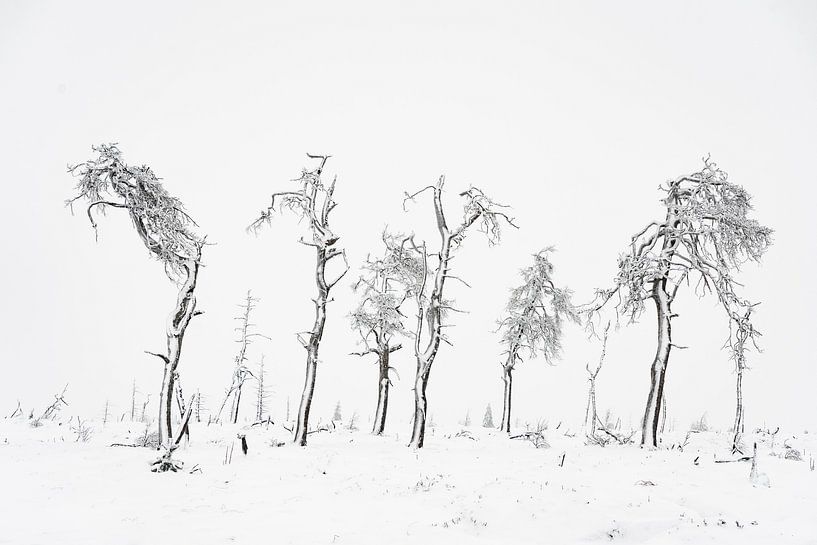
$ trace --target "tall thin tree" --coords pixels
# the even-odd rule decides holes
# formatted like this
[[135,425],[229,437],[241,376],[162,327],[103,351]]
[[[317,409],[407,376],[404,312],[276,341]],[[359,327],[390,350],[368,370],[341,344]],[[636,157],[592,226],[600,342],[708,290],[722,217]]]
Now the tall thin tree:
[[92,148],[98,156],[85,162],[69,167],[69,172],[77,178],[76,195],[68,201],[69,205],[81,200],[88,201],[86,213],[95,231],[97,227],[96,214],[111,209],[126,210],[139,237],[152,256],[162,263],[169,278],[180,285],[176,303],[166,326],[167,349],[165,354],[151,353],[163,360],[164,368],[159,407],[159,443],[169,451],[179,444],[173,441],[172,424],[172,408],[174,389],[184,336],[192,317],[197,315],[195,291],[205,239],[192,230],[197,225],[185,211],[182,202],[168,193],[149,166],[134,166],[126,164],[116,144],[106,144]]
[[[464,201],[462,220],[450,226],[443,205],[443,190],[445,179],[442,175],[436,185],[430,185],[412,194],[407,193],[403,205],[426,192],[431,192],[436,225],[440,240],[439,250],[432,255],[427,252],[425,241],[418,245],[411,236],[401,247],[403,252],[413,252],[413,261],[420,261],[422,265],[412,279],[410,289],[418,310],[414,332],[414,352],[416,363],[416,372],[414,388],[415,408],[410,447],[421,449],[424,443],[428,403],[426,391],[431,368],[442,342],[450,343],[443,333],[444,321],[447,312],[456,310],[444,296],[446,280],[450,278],[463,281],[451,274],[450,262],[469,230],[474,226],[487,236],[490,245],[499,242],[502,221],[516,227],[512,220],[502,210],[506,207],[491,200],[480,189],[473,187],[459,194]],[[428,268],[430,259],[433,263],[433,269]]]
[[572,293],[569,289],[556,287],[553,281],[553,267],[549,255],[554,249],[547,248],[533,255],[534,264],[521,270],[522,283],[511,291],[505,314],[499,324],[505,359],[502,363],[502,377],[504,385],[503,404],[503,412],[500,429],[509,434],[511,429],[512,385],[513,371],[517,363],[523,361],[522,353],[526,352],[529,357],[542,356],[547,363],[551,363],[560,355],[563,324],[566,320],[578,322],[578,315],[571,300]]
[[[664,217],[650,222],[633,236],[627,250],[619,258],[617,274],[613,288],[597,291],[595,300],[581,309],[589,315],[588,325],[593,328],[593,315],[613,299],[617,317],[624,314],[632,324],[645,311],[645,301],[653,300],[657,313],[658,345],[650,371],[650,386],[642,422],[642,446],[656,447],[666,372],[672,348],[684,348],[673,343],[671,321],[678,316],[671,309],[678,290],[692,278],[695,282],[694,292],[700,296],[714,292],[730,324],[730,336],[726,343],[732,354],[741,353],[740,370],[743,364],[742,354],[748,339],[753,343],[760,332],[744,323],[749,320],[747,310],[754,305],[737,294],[738,285],[732,274],[748,261],[759,261],[772,242],[772,231],[748,216],[752,210],[751,197],[745,189],[728,181],[728,175],[707,157],[701,170],[668,181],[659,188],[666,194],[662,200]],[[743,330],[747,337],[741,341],[738,335]]]
[[258,336],[270,340],[266,335],[254,331],[255,324],[250,321],[251,314],[259,300],[248,290],[245,299],[239,306],[241,310],[240,315],[233,318],[240,323],[235,329],[238,336],[235,342],[239,345],[239,350],[234,359],[234,367],[230,387],[226,390],[224,399],[215,418],[216,421],[220,421],[221,415],[226,405],[230,402],[230,411],[229,422],[236,425],[239,415],[241,398],[244,385],[248,380],[254,376],[247,363],[248,361],[247,353],[250,346]]
[[[271,198],[271,203],[247,229],[256,233],[264,224],[271,224],[274,211],[286,209],[307,221],[310,239],[300,238],[299,243],[315,249],[315,276],[317,295],[314,299],[315,317],[312,330],[295,335],[307,352],[305,383],[298,414],[294,440],[298,445],[305,446],[307,442],[309,415],[315,388],[320,343],[323,335],[327,314],[326,309],[331,289],[345,276],[349,269],[345,251],[336,247],[339,237],[330,229],[330,215],[337,205],[333,198],[337,177],[328,186],[324,184],[322,177],[324,168],[329,156],[319,156],[306,154],[309,158],[319,160],[319,166],[313,170],[303,169],[299,178],[295,180],[300,187],[296,190],[274,193]],[[329,281],[326,275],[327,265],[339,256],[343,261],[344,269]]]

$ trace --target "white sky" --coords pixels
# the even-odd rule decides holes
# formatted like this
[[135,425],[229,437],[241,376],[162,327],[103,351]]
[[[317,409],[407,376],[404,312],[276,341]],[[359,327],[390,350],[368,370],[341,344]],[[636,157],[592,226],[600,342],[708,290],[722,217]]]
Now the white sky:
[[[116,140],[130,163],[149,163],[217,245],[207,249],[198,297],[205,314],[189,327],[180,369],[186,390],[199,387],[215,406],[230,378],[235,350],[232,315],[248,287],[263,300],[254,319],[273,342],[254,345],[253,360],[263,351],[274,374],[273,413],[280,415],[288,395],[295,406],[301,392],[305,354],[292,333],[312,326],[312,250],[295,243],[302,231],[292,217],[280,217],[256,239],[243,233],[274,190],[285,189],[306,163],[305,152],[333,154],[326,170],[339,174],[335,226],[356,268],[369,252],[379,252],[379,231],[386,225],[432,238],[433,216],[427,199],[403,214],[400,196],[446,175],[451,215],[459,215],[456,193],[473,184],[512,207],[522,230],[507,232],[502,246],[490,248],[475,234],[463,246],[454,267],[474,288],[450,285],[450,294],[471,314],[455,317],[454,348],[444,346],[434,364],[428,396],[436,422],[455,422],[469,409],[477,422],[490,401],[497,417],[501,409],[498,335],[491,333],[518,271],[534,251],[555,243],[557,277],[574,289],[581,303],[612,282],[618,253],[637,229],[661,214],[657,186],[666,179],[697,169],[707,153],[755,196],[756,217],[777,231],[763,267],[747,266],[741,274],[749,297],[763,302],[756,317],[765,353],[751,356],[746,388],[748,426],[813,426],[815,269],[815,163],[817,115],[817,3],[809,2],[707,2],[658,7],[655,3],[446,3],[416,3],[395,8],[382,3],[308,2],[214,5],[141,2],[127,7],[110,3],[5,1],[0,6],[0,149],[5,169],[0,230],[3,239],[0,412],[11,412],[17,398],[39,410],[68,381],[70,413],[98,416],[107,397],[119,413],[127,411],[131,380],[156,398],[161,377],[159,363],[142,350],[163,350],[165,321],[176,291],[141,245],[124,215],[112,211],[103,220],[98,244],[80,208],[74,217],[62,206],[74,185],[64,166],[91,157],[90,145]],[[733,416],[733,368],[721,346],[726,336],[725,321],[714,300],[682,296],[676,304],[675,340],[691,349],[672,353],[667,386],[670,415],[683,427],[706,411],[711,422],[726,427]],[[336,288],[322,350],[313,416],[328,418],[337,400],[366,420],[374,410],[377,376],[373,363],[346,355],[357,348],[346,315],[354,304],[350,278]],[[515,410],[520,419],[581,422],[586,396],[585,361],[596,360],[598,348],[575,326],[567,336],[563,360],[555,367],[529,360],[516,371]],[[599,404],[636,426],[647,394],[649,365],[655,351],[653,309],[640,322],[613,335],[598,386]],[[394,355],[400,374],[390,406],[389,430],[408,434],[413,366],[409,349]]]

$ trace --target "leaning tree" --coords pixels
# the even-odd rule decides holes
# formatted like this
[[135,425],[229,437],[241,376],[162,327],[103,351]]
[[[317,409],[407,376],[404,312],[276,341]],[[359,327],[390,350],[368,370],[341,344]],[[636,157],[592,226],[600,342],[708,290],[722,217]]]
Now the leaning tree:
[[395,371],[390,362],[391,354],[401,349],[403,344],[393,342],[394,337],[408,335],[403,323],[404,316],[400,308],[410,294],[409,287],[414,283],[405,281],[407,276],[413,274],[412,270],[421,265],[418,260],[412,261],[411,256],[400,250],[400,238],[384,232],[382,237],[385,247],[384,256],[374,259],[368,258],[362,267],[363,273],[353,285],[354,291],[360,295],[360,301],[351,315],[351,327],[359,334],[362,350],[352,354],[360,356],[371,354],[376,355],[379,370],[378,377],[378,395],[372,434],[381,436],[384,431],[388,406],[389,390],[392,384],[390,372]]
[[[297,421],[294,441],[301,446],[307,445],[308,420],[315,387],[319,348],[326,321],[326,310],[330,291],[345,275],[350,270],[345,251],[335,246],[339,238],[330,228],[329,215],[338,204],[333,200],[336,178],[327,186],[322,179],[323,170],[329,157],[306,154],[309,158],[319,160],[319,166],[313,170],[303,169],[299,178],[294,180],[300,186],[297,190],[274,193],[271,198],[271,203],[247,229],[256,233],[264,224],[270,224],[274,210],[289,210],[307,222],[310,239],[299,238],[300,243],[314,248],[316,257],[315,268],[315,279],[317,287],[317,295],[313,300],[315,311],[315,319],[312,330],[296,334],[297,338],[307,352],[306,375]],[[332,280],[328,280],[326,274],[327,265],[338,256],[344,261],[344,269]]]
[[671,309],[680,286],[694,284],[693,290],[699,296],[714,292],[728,320],[730,333],[726,345],[737,364],[737,392],[736,437],[743,425],[743,409],[741,383],[747,342],[753,343],[759,333],[748,320],[753,304],[736,293],[740,285],[732,276],[746,261],[758,261],[772,242],[772,231],[748,216],[752,210],[750,194],[743,188],[728,181],[727,174],[706,157],[702,170],[667,181],[659,188],[666,194],[662,200],[664,217],[651,222],[633,236],[627,249],[619,258],[615,284],[611,289],[597,290],[595,301],[583,308],[589,317],[588,323],[592,329],[593,315],[612,300],[617,316],[625,316],[631,324],[644,313],[646,300],[652,299],[657,311],[658,344],[650,373],[650,387],[642,423],[642,446],[657,446],[658,428],[667,366],[672,348],[684,348],[673,343],[671,322],[677,315]]
[[462,219],[450,226],[443,206],[443,190],[445,179],[441,176],[436,185],[430,185],[412,194],[406,194],[404,205],[426,191],[431,191],[437,228],[440,238],[439,251],[430,255],[424,242],[417,244],[413,237],[406,238],[401,245],[401,253],[409,252],[412,261],[418,261],[423,264],[417,270],[418,274],[411,278],[409,290],[412,294],[418,310],[414,332],[414,353],[416,361],[415,394],[415,409],[410,447],[421,448],[424,442],[427,412],[427,399],[426,392],[430,371],[441,342],[451,343],[443,333],[444,320],[449,311],[457,311],[444,296],[445,281],[450,278],[466,282],[451,274],[450,262],[461,245],[468,231],[473,227],[485,234],[490,245],[499,242],[503,221],[515,227],[514,221],[502,211],[506,207],[491,200],[480,189],[473,187],[459,194],[464,201]]
[[[181,201],[169,194],[149,166],[130,166],[123,161],[121,152],[115,143],[92,147],[97,156],[85,162],[69,167],[69,172],[79,180],[76,186],[77,194],[66,203],[70,205],[83,200],[88,203],[86,212],[93,228],[97,231],[97,215],[102,214],[110,208],[126,210],[139,237],[152,256],[162,263],[168,277],[180,286],[176,304],[168,320],[166,329],[167,347],[165,355],[148,352],[164,361],[163,383],[160,393],[159,444],[165,448],[167,458],[178,445],[189,418],[194,399],[189,404],[180,429],[175,440],[172,431],[172,406],[183,340],[187,328],[193,316],[197,315],[195,291],[205,238],[198,235],[193,228],[198,226],[185,211]],[[174,469],[163,464],[162,469]]]
[[554,248],[547,248],[533,255],[534,264],[521,270],[522,283],[512,290],[506,308],[505,315],[499,323],[505,359],[502,363],[502,376],[504,384],[503,407],[501,430],[510,434],[512,395],[512,374],[516,364],[523,361],[523,353],[529,357],[542,356],[547,363],[551,363],[560,355],[563,324],[566,320],[578,322],[578,315],[571,300],[572,293],[569,289],[557,287],[553,281],[553,266],[548,256]]

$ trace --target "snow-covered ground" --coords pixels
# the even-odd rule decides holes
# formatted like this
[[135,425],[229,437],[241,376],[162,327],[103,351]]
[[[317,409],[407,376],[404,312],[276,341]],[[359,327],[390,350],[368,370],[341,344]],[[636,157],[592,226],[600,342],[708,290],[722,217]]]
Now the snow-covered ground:
[[[23,418],[0,420],[0,544],[194,544],[239,543],[368,544],[437,543],[444,544],[687,543],[748,544],[817,543],[817,472],[808,467],[817,447],[814,434],[783,435],[751,434],[746,442],[759,441],[758,470],[770,477],[770,488],[752,486],[749,462],[714,463],[728,456],[728,436],[711,432],[691,434],[683,451],[669,446],[685,440],[685,433],[665,437],[665,448],[649,452],[634,445],[586,445],[581,436],[567,437],[560,429],[546,432],[550,448],[537,448],[529,441],[508,439],[497,431],[474,427],[467,430],[470,437],[456,436],[462,428],[429,432],[425,449],[411,451],[404,436],[373,437],[362,431],[337,430],[312,434],[307,449],[292,446],[289,433],[276,425],[246,429],[194,424],[191,441],[176,454],[186,464],[182,473],[153,474],[148,465],[157,455],[151,449],[108,446],[113,442],[133,443],[145,432],[140,423],[90,424],[95,429],[87,442],[77,442],[71,423],[48,422],[35,429]],[[247,434],[249,453],[243,456],[235,438],[239,431]],[[786,459],[784,442],[800,451],[802,461]]]

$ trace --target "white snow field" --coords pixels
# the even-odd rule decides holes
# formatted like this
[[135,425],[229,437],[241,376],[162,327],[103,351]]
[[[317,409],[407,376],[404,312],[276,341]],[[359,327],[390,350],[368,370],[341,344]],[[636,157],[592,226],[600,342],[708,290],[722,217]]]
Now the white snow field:
[[[416,452],[405,447],[408,436],[372,437],[364,431],[337,430],[312,434],[308,448],[292,446],[289,432],[277,426],[245,428],[193,424],[191,441],[176,453],[184,463],[184,472],[159,474],[149,472],[155,450],[108,445],[136,441],[146,428],[140,423],[90,424],[95,429],[88,442],[77,441],[71,423],[48,422],[35,429],[23,418],[0,420],[0,544],[220,544],[224,543],[381,544],[560,544],[579,543],[800,544],[817,543],[817,472],[809,467],[817,446],[813,434],[748,434],[746,442],[758,441],[758,471],[769,476],[770,487],[754,487],[749,478],[750,462],[714,463],[715,459],[729,458],[729,436],[710,432],[691,434],[683,451],[671,446],[684,440],[686,433],[666,435],[663,448],[652,451],[633,445],[586,445],[580,433],[570,438],[561,430],[546,431],[550,448],[536,448],[529,440],[510,440],[497,431],[474,427],[467,430],[471,437],[456,436],[463,428],[429,431],[425,448]],[[238,432],[247,434],[249,452],[244,456],[235,437]],[[223,463],[232,447],[232,463]]]

